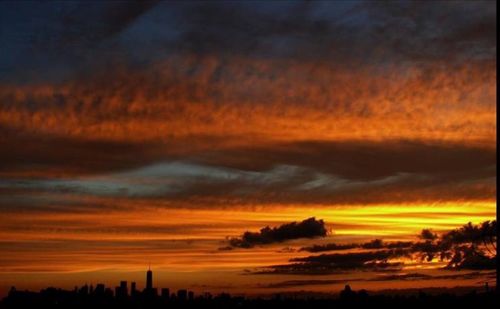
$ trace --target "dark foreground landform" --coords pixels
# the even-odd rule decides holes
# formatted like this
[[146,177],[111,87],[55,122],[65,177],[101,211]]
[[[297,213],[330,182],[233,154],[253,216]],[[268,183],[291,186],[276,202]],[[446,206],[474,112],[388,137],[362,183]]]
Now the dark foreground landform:
[[109,291],[88,293],[88,291],[77,290],[71,291],[53,288],[48,288],[38,292],[10,290],[9,295],[0,302],[0,308],[125,308],[255,308],[396,308],[445,308],[442,306],[453,306],[457,308],[497,308],[500,303],[496,288],[490,289],[472,290],[465,293],[441,292],[437,294],[421,291],[416,293],[400,294],[371,294],[364,290],[354,291],[347,285],[344,290],[335,296],[319,298],[307,296],[295,296],[276,294],[269,298],[248,298],[241,296],[233,296],[224,293],[214,296],[207,293],[203,295],[195,296],[185,290],[180,290],[177,294],[159,295],[140,293],[133,295],[115,295]]

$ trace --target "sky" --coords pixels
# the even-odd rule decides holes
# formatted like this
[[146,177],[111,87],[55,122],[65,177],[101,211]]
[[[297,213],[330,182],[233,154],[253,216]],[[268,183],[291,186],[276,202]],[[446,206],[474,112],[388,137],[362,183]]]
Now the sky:
[[[445,270],[446,261],[418,259],[406,256],[380,256],[391,242],[417,242],[421,229],[430,229],[439,236],[470,222],[476,224],[496,218],[496,2],[492,1],[145,1],[141,2],[35,1],[5,1],[0,4],[0,243],[0,296],[12,287],[37,289],[50,285],[65,287],[102,282],[115,287],[121,279],[144,285],[147,266],[152,265],[155,286],[206,291],[257,294],[279,291],[338,291],[345,284],[375,290],[394,288],[481,285],[495,275],[489,270]],[[306,248],[333,243],[356,246],[328,251],[328,266],[321,271],[312,266],[320,254]],[[375,249],[361,245],[382,238],[385,245]]]

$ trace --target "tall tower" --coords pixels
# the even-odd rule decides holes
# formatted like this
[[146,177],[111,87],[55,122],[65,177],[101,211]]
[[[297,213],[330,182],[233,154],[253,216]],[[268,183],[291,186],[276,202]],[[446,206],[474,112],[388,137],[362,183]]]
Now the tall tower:
[[153,289],[153,285],[152,272],[150,268],[149,268],[147,272],[146,288],[147,290],[151,290]]

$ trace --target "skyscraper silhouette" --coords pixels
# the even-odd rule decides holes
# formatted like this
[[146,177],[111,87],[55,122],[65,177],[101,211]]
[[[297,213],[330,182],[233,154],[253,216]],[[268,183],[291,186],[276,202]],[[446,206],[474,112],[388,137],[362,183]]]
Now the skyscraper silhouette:
[[131,296],[135,296],[137,291],[136,290],[136,282],[131,282]]
[[152,272],[150,268],[149,268],[147,272],[146,288],[147,290],[151,290],[153,289],[153,285]]
[[119,286],[115,288],[115,296],[118,298],[126,298],[128,295],[127,281],[121,281]]

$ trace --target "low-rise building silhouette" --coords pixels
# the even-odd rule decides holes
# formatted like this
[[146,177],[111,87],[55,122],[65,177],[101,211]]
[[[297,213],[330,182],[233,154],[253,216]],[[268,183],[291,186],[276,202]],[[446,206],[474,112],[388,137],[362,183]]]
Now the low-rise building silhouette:
[[186,301],[187,299],[187,290],[183,289],[181,289],[177,291],[177,299],[180,301]]
[[137,292],[136,286],[136,282],[131,282],[131,290],[130,294],[132,297],[136,296]]
[[161,297],[164,299],[169,299],[170,297],[170,289],[168,288],[162,288],[161,291]]

